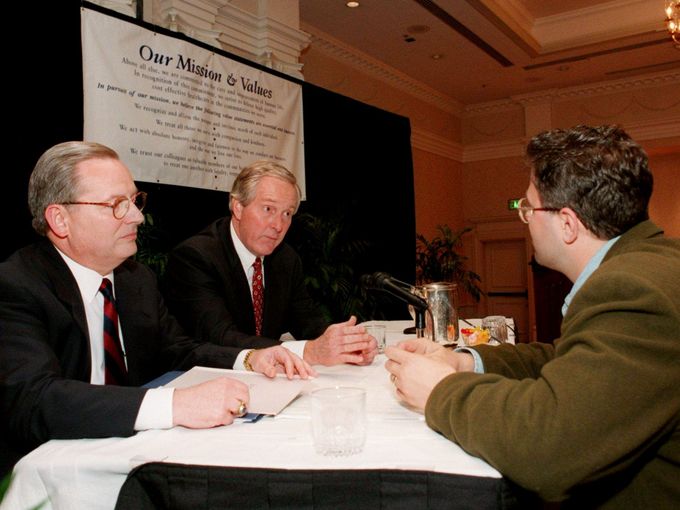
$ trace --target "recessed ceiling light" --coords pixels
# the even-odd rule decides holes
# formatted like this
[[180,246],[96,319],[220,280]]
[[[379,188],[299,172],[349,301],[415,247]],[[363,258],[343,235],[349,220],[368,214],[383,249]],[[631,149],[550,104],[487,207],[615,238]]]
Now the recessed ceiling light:
[[361,4],[357,1],[347,1],[346,4],[347,7],[351,8],[355,8],[359,6]]
[[438,60],[442,59],[444,55],[443,54],[435,53],[437,54],[432,54],[431,57],[434,60]]

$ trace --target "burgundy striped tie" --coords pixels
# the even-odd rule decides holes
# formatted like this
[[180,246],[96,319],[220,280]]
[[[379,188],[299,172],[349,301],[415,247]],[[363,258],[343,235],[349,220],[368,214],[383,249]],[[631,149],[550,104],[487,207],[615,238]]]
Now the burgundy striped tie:
[[103,336],[104,340],[105,368],[105,384],[122,385],[127,385],[127,371],[118,332],[118,316],[110,280],[104,278],[100,286],[99,290],[104,297]]
[[253,304],[255,323],[255,334],[259,336],[262,332],[263,312],[263,302],[264,298],[263,291],[263,284],[262,261],[258,256],[253,264],[252,293]]

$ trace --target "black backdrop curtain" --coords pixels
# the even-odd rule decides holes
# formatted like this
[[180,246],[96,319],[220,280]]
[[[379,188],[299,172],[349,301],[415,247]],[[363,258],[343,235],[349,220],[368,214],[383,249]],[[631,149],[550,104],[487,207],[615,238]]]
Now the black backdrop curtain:
[[[365,272],[385,271],[400,279],[413,282],[415,270],[415,228],[413,174],[408,119],[303,82],[303,93],[307,198],[299,211],[345,224],[343,235],[346,240],[364,242],[360,256],[350,263],[356,278]],[[40,154],[55,143],[82,138],[83,113],[80,32],[80,2],[72,0],[35,4],[13,1],[8,22],[26,27],[18,38],[5,44],[10,56],[5,79],[10,91],[6,100],[18,106],[22,113],[4,121],[11,132],[5,152],[7,160],[4,171],[9,186],[5,188],[5,212],[13,229],[2,244],[0,260],[34,239],[26,201],[28,177]],[[150,193],[148,209],[165,234],[164,242],[169,248],[228,211],[228,195],[223,192],[138,182],[140,188]],[[367,311],[365,317],[404,318],[406,309],[402,303],[378,295],[376,312]],[[294,224],[288,236],[292,244],[300,246],[303,229]],[[29,49],[28,38],[38,39],[40,50]],[[249,65],[254,65],[233,55],[226,55]],[[288,79],[285,75],[261,68]]]

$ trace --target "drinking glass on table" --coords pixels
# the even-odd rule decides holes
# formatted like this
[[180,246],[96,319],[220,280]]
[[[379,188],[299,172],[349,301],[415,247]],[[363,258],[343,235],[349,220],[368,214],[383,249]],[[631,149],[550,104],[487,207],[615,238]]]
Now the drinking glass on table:
[[361,452],[365,443],[366,433],[366,392],[364,388],[338,386],[318,389],[311,392],[311,421],[314,447],[317,453],[328,456],[346,456]]
[[494,344],[502,344],[508,342],[508,333],[506,320],[504,316],[488,316],[482,319],[481,327],[489,332],[490,337],[489,339],[489,343]]
[[372,336],[376,341],[379,353],[383,353],[386,346],[386,329],[385,325],[373,324],[365,324],[364,326],[367,333]]

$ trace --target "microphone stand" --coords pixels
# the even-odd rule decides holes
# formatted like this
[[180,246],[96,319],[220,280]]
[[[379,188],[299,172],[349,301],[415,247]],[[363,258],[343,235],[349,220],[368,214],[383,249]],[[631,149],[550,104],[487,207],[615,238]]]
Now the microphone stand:
[[425,338],[425,310],[418,308],[415,310],[416,336],[418,338]]
[[[432,319],[432,313],[426,301],[414,292],[415,288],[411,285],[396,279],[385,273],[378,272],[371,275],[362,275],[361,282],[364,287],[368,289],[374,289],[384,291],[401,300],[406,302],[414,308],[416,316],[415,317],[416,324],[415,329],[417,338],[421,338],[425,337],[426,321],[425,313],[429,312]],[[435,333],[433,327],[433,341]]]

